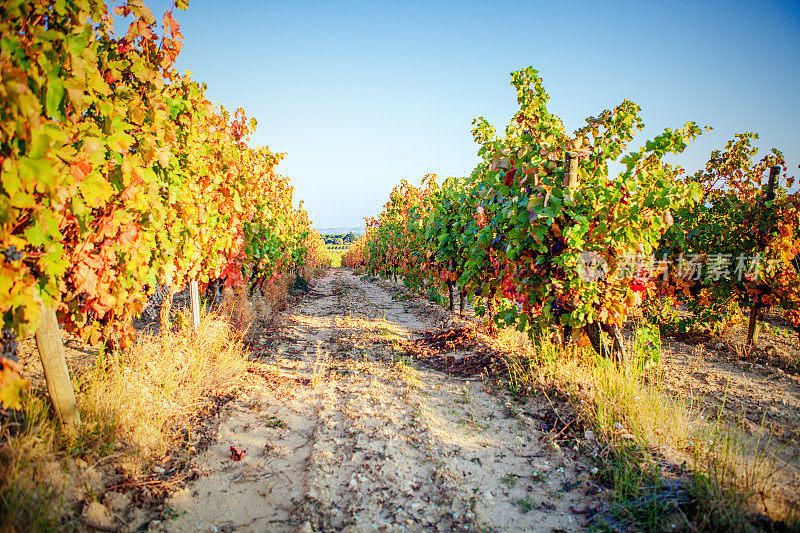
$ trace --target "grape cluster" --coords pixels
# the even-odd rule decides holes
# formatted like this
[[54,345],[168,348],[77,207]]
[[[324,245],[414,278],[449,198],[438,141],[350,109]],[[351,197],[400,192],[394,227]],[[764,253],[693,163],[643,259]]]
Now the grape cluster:
[[6,261],[11,262],[18,261],[22,259],[22,253],[17,249],[15,245],[10,245],[6,250],[1,253],[4,255]]
[[551,302],[550,309],[554,317],[560,317],[565,311],[563,304],[557,299],[555,299]]
[[504,184],[507,186],[511,186],[512,183],[516,172],[516,168],[511,168],[505,173]]
[[563,251],[566,247],[565,243],[559,240],[551,246],[551,254],[553,255],[557,255]]
[[10,329],[3,329],[0,338],[0,346],[1,350],[0,355],[5,358],[14,361],[18,361],[18,345],[15,334]]

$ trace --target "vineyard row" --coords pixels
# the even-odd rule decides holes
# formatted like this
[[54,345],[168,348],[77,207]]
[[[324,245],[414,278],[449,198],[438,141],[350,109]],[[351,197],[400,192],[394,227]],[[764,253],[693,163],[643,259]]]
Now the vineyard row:
[[[248,143],[257,122],[239,109],[234,112],[213,105],[205,95],[206,86],[175,70],[175,60],[183,45],[183,36],[170,10],[159,21],[141,1],[129,1],[109,12],[103,0],[71,0],[63,2],[2,0],[0,55],[0,100],[0,167],[2,171],[0,194],[0,311],[2,315],[2,358],[0,362],[0,392],[4,406],[19,406],[19,392],[25,385],[16,365],[17,340],[50,324],[50,339],[56,338],[58,323],[92,343],[124,347],[132,340],[131,319],[140,314],[150,294],[164,285],[170,295],[194,279],[202,285],[221,277],[227,286],[261,285],[278,276],[325,263],[328,254],[320,237],[312,232],[306,211],[292,204],[293,186],[275,170],[283,155]],[[114,34],[114,16],[130,23],[124,36]],[[176,7],[185,9],[187,1],[176,0]]]
[[[754,133],[739,134],[722,149],[714,151],[704,169],[688,176],[682,167],[663,161],[667,154],[679,154],[704,130],[691,121],[676,129],[666,129],[634,152],[626,147],[643,124],[638,106],[629,100],[586,120],[586,125],[571,133],[547,108],[548,95],[536,70],[529,68],[512,73],[519,108],[502,135],[482,117],[472,123],[480,161],[470,176],[441,179],[427,174],[419,187],[402,180],[377,218],[367,219],[367,232],[343,257],[343,266],[365,268],[374,274],[401,276],[408,287],[436,298],[448,293],[451,310],[456,292],[464,299],[475,297],[477,314],[488,313],[496,324],[513,325],[534,337],[549,332],[558,335],[562,342],[586,342],[602,353],[623,350],[620,328],[631,314],[644,314],[665,328],[718,330],[743,314],[750,316],[750,341],[758,319],[770,308],[778,309],[796,328],[800,323],[799,242],[800,194],[789,192],[795,180],[785,174],[786,162],[777,149],[758,159]],[[612,160],[624,167],[616,177],[608,172]],[[682,304],[690,313],[675,312]]]

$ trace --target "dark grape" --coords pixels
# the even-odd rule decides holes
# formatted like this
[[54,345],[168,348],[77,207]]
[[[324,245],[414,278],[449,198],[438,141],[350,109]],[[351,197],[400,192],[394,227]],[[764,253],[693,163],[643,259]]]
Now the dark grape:
[[18,345],[15,334],[11,330],[3,329],[0,341],[2,351],[0,354],[3,357],[14,361],[18,361]]
[[514,175],[515,177],[516,169],[514,168],[510,168],[505,174],[504,183],[506,186],[510,186],[513,181]]
[[557,241],[556,243],[552,245],[551,249],[551,253],[552,255],[556,255],[562,252],[566,247],[566,245],[561,241]]
[[553,316],[558,317],[564,314],[564,308],[563,304],[556,299],[552,301],[550,308],[553,315]]
[[17,249],[15,245],[10,245],[6,251],[2,252],[5,257],[5,261],[11,262],[18,261],[22,259],[22,253]]

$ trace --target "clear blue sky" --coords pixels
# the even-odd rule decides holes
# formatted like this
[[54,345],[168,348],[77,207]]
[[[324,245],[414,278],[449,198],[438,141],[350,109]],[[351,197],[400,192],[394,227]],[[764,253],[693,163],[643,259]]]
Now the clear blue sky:
[[[702,166],[711,150],[721,146],[738,131],[758,131],[761,149],[782,148],[794,176],[800,163],[800,1],[761,1],[643,0],[627,2],[472,2],[413,1],[391,2],[212,1],[192,0],[187,12],[175,11],[187,41],[177,64],[208,84],[209,98],[230,108],[242,107],[260,123],[252,141],[289,154],[278,170],[291,178],[316,227],[363,225],[363,217],[378,214],[392,187],[404,178],[415,183],[428,171],[444,176],[469,174],[477,160],[470,132],[472,119],[483,115],[501,131],[516,110],[515,91],[509,84],[511,71],[530,65],[538,69],[551,96],[550,109],[562,117],[570,131],[581,126],[586,118],[629,98],[641,106],[646,129],[633,140],[636,146],[667,127],[678,127],[690,119],[715,130],[694,144],[680,160],[690,172]],[[169,2],[145,0],[159,19]]]

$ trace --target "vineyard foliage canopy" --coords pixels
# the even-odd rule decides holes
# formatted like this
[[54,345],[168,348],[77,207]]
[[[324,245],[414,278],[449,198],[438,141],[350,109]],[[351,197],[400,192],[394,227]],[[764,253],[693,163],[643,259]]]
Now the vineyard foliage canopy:
[[[11,383],[20,383],[13,366],[17,339],[35,331],[42,308],[54,308],[65,327],[93,343],[104,342],[124,346],[132,339],[131,319],[142,311],[149,294],[162,284],[177,289],[193,278],[202,283],[223,277],[228,285],[239,285],[250,279],[266,279],[309,262],[322,261],[325,250],[318,235],[312,234],[307,212],[292,205],[293,186],[275,170],[283,155],[247,143],[257,123],[240,108],[232,112],[212,105],[205,95],[206,86],[173,68],[184,38],[170,10],[159,19],[139,0],[130,0],[110,12],[102,0],[3,0],[0,27],[0,100],[0,167],[2,171],[0,194],[0,309],[3,325],[2,390],[10,391]],[[129,22],[125,35],[114,35],[114,16]],[[3,403],[17,405],[18,394],[10,392]],[[178,0],[175,7],[185,9],[187,0]]]
[[[717,326],[739,309],[779,307],[794,325],[800,324],[800,284],[798,278],[800,196],[788,192],[795,180],[786,176],[784,158],[777,149],[759,160],[751,143],[757,134],[740,134],[723,149],[713,153],[704,169],[688,177],[680,166],[666,162],[664,156],[680,154],[704,130],[693,122],[664,131],[635,150],[627,149],[636,132],[644,127],[638,106],[627,100],[586,120],[586,125],[568,134],[560,118],[547,111],[548,95],[536,70],[530,67],[511,74],[520,107],[501,136],[484,118],[475,119],[473,132],[481,160],[470,176],[440,180],[428,174],[417,187],[404,180],[393,190],[381,214],[367,221],[367,233],[342,257],[343,265],[363,267],[376,274],[401,276],[407,286],[437,299],[448,288],[452,307],[454,289],[478,298],[476,309],[480,315],[488,311],[495,322],[537,335],[554,327],[565,341],[585,338],[580,332],[607,331],[614,336],[634,309],[681,328]],[[681,302],[695,313],[679,318],[674,309]],[[619,162],[623,168],[616,177],[609,174],[609,162]],[[775,180],[767,186],[765,172],[771,169]]]

